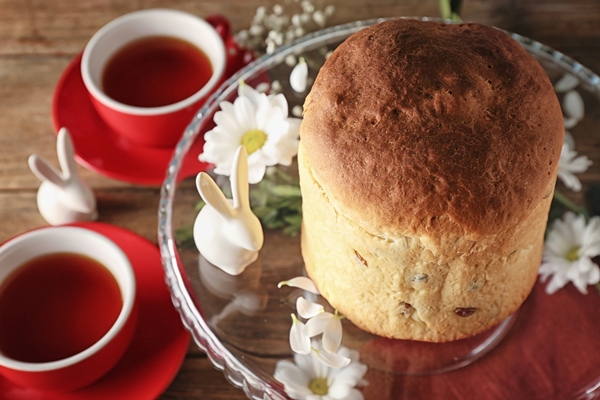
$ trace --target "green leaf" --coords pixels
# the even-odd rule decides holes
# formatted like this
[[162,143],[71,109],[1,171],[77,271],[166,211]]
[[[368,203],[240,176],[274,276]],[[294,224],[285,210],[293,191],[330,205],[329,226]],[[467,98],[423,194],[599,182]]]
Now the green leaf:
[[587,210],[584,206],[578,206],[574,203],[567,197],[557,190],[554,191],[554,197],[553,201],[558,201],[567,208],[578,214],[584,215],[585,219],[589,221],[589,214]]
[[193,225],[190,225],[179,229],[175,231],[175,240],[178,246],[182,248],[187,248],[194,244],[193,231]]
[[277,185],[279,186],[274,186],[271,191],[272,196],[285,197],[299,197],[302,195],[301,194],[299,186],[287,185]]

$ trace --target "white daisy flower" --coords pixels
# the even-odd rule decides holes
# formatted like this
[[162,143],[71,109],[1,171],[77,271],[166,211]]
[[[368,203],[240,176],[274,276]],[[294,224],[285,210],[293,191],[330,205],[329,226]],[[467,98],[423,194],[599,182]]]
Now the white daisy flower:
[[287,395],[296,400],[364,400],[363,394],[356,387],[365,384],[363,378],[367,370],[367,366],[359,362],[359,355],[357,351],[344,347],[340,348],[340,354],[351,360],[347,365],[341,368],[332,368],[324,365],[318,360],[316,355],[319,350],[319,344],[315,343],[314,351],[307,355],[295,354],[293,363],[286,360],[279,361],[276,365],[274,377],[283,384]]
[[568,188],[576,192],[581,190],[582,186],[580,181],[574,173],[580,173],[585,172],[592,163],[585,155],[579,155],[571,146],[569,141],[565,140],[563,144],[559,161],[558,176]]
[[216,112],[214,118],[216,127],[206,133],[203,153],[199,156],[199,160],[215,165],[214,173],[229,176],[235,152],[240,144],[245,145],[248,155],[249,183],[253,184],[261,181],[264,176],[267,167],[279,164],[287,166],[291,164],[293,157],[297,154],[299,139],[299,119],[288,117],[288,105],[285,96],[281,94],[268,96],[262,93],[241,82],[238,89],[238,96],[233,103],[225,101],[220,104],[221,111]]
[[550,281],[546,287],[546,292],[550,295],[571,281],[581,293],[586,294],[588,285],[593,285],[600,282],[600,267],[592,261],[593,257],[600,255],[600,216],[592,217],[587,224],[583,215],[577,215],[570,211],[565,213],[562,220],[556,220],[546,239],[543,252],[543,260],[539,272],[542,282],[551,277]]

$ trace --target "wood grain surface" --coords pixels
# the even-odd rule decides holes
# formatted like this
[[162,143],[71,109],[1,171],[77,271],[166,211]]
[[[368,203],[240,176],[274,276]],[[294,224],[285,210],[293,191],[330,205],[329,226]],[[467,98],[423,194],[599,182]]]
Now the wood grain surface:
[[[218,13],[226,16],[230,20],[234,31],[248,27],[257,7],[284,4],[290,0],[269,1],[265,0],[133,0],[129,1],[105,0],[0,0],[0,242],[32,228],[46,225],[36,208],[36,192],[40,182],[27,167],[27,156],[36,152],[56,164],[55,139],[50,110],[54,88],[65,67],[83,48],[95,31],[114,18],[131,11],[148,8],[165,7],[184,10],[202,16]],[[596,72],[600,72],[600,0],[465,0],[461,12],[463,19],[492,25],[527,36],[565,53]],[[82,167],[79,171],[96,193],[101,221],[129,229],[157,243],[157,212],[160,188],[130,184],[105,177]],[[161,399],[239,400],[246,398],[242,391],[233,387],[192,342],[181,369]],[[329,0],[324,3],[337,6],[328,26],[360,19],[406,15],[439,17],[438,0]],[[600,177],[585,176],[591,181]],[[600,135],[600,126],[596,126],[596,134]],[[448,398],[455,398],[452,392]]]

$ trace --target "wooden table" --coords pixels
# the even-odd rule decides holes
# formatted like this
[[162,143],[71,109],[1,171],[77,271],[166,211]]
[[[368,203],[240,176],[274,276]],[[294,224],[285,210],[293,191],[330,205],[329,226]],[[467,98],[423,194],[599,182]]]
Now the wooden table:
[[[246,0],[141,0],[125,2],[98,0],[0,0],[0,242],[29,229],[46,225],[36,208],[36,191],[40,183],[27,167],[27,157],[35,152],[56,163],[55,141],[50,111],[53,91],[59,77],[72,58],[80,52],[94,32],[109,21],[125,13],[144,8],[167,7],[189,11],[200,16],[221,13],[229,18],[235,31],[248,27],[257,7],[262,5],[271,6],[288,1]],[[596,72],[600,72],[600,0],[595,0],[466,0],[461,11],[463,19],[494,25],[524,35],[548,45],[570,56]],[[98,200],[99,220],[131,230],[157,243],[157,208],[159,197],[159,187],[134,185],[114,180],[81,168],[81,174],[94,190]],[[192,342],[182,368],[161,399],[244,399],[243,392],[232,387]],[[324,3],[336,5],[336,12],[329,25],[370,18],[402,15],[439,16],[437,1],[345,0],[331,0]]]

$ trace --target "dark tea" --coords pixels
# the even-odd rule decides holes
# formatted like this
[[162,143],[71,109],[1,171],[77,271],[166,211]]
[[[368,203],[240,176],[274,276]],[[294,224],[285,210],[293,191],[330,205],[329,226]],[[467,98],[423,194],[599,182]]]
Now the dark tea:
[[88,257],[72,253],[56,253],[35,258],[16,269],[6,280],[0,288],[0,351],[6,356],[18,361],[39,363],[60,360],[79,353],[92,345],[105,335],[117,319],[123,303],[119,285],[110,271],[100,263]]
[[158,107],[176,103],[189,97],[201,89],[209,80],[213,73],[211,62],[205,53],[194,45],[181,39],[165,36],[154,36],[133,41],[116,52],[107,63],[102,76],[102,86],[106,95],[119,102],[127,105],[141,107]]

